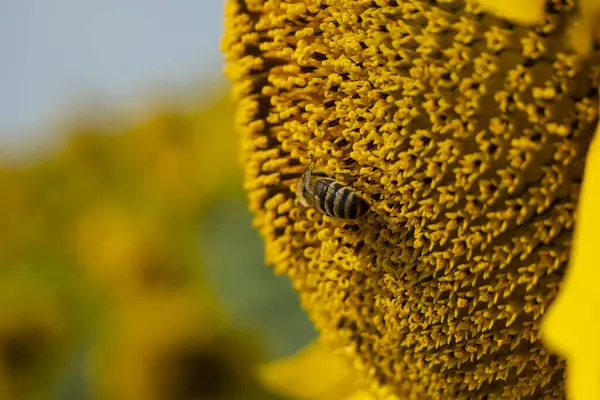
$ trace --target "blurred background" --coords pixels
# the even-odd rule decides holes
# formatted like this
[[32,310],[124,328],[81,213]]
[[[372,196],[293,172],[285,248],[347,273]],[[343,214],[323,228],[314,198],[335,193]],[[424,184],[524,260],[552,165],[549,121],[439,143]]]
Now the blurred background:
[[271,268],[264,265],[262,241],[252,226],[244,195],[228,84],[222,75],[223,60],[220,51],[224,5],[223,1],[167,0],[0,0],[0,77],[0,332],[0,399],[116,399],[280,399],[260,384],[253,374],[259,364],[291,355],[309,343],[316,335],[286,277],[273,275]]

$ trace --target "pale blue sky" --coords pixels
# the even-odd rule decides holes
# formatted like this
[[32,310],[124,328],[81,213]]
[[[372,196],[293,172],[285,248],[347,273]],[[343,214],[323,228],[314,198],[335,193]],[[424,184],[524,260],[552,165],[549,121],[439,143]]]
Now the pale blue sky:
[[221,71],[222,59],[219,48],[222,31],[223,0],[0,0],[0,137],[23,138],[48,133],[50,123],[80,101],[88,97],[116,107],[133,102],[146,94],[155,93],[159,88],[166,87],[176,91],[192,90],[195,83],[203,77],[210,82],[223,79]]

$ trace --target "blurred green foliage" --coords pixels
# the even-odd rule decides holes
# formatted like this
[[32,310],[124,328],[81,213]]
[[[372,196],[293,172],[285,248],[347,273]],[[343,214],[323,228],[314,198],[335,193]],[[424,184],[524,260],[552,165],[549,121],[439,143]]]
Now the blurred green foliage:
[[202,221],[200,239],[201,252],[208,275],[222,301],[231,321],[257,333],[261,344],[269,358],[278,358],[290,356],[316,337],[316,333],[306,314],[300,306],[298,298],[286,276],[277,276],[264,265],[264,253],[261,239],[258,234],[251,226],[251,216],[247,209],[246,202],[238,196],[228,196],[220,199],[210,207]]

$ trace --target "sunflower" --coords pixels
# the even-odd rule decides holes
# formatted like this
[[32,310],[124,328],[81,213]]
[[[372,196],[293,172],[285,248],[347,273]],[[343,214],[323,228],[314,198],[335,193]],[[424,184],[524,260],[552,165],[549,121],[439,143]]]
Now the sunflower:
[[[574,3],[558,0],[524,2],[520,12],[508,2],[450,0],[438,1],[355,0],[293,1],[230,0],[226,9],[226,30],[222,45],[238,105],[237,123],[241,135],[246,187],[255,225],[265,239],[267,260],[278,273],[288,275],[321,335],[332,349],[344,350],[349,362],[374,384],[410,398],[555,398],[564,396],[565,359],[547,350],[541,340],[542,318],[558,294],[569,261],[586,157],[598,118],[598,72],[596,51],[578,51],[568,39],[576,10]],[[307,166],[323,171],[357,191],[369,203],[369,214],[356,222],[338,221],[301,206],[294,191],[297,180]],[[584,24],[587,41],[579,43],[593,49],[593,28]]]
[[104,337],[96,344],[90,368],[94,386],[99,399],[155,400],[168,399],[223,399],[244,398],[253,399],[253,377],[249,372],[258,355],[248,339],[225,323],[219,314],[218,307],[205,288],[198,287],[193,291],[176,291],[145,298],[141,301],[128,302],[113,313],[109,328]]
[[[87,302],[86,298],[68,283],[45,271],[36,270],[24,259],[9,268],[5,265],[0,272],[0,398],[8,400],[45,398],[54,387],[54,382],[60,375],[75,350],[77,341],[81,336],[84,319],[78,307]],[[48,258],[48,254],[43,255]]]

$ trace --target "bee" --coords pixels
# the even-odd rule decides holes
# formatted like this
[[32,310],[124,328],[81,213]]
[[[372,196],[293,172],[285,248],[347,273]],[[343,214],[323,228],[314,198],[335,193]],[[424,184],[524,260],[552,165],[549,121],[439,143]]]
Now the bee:
[[297,195],[302,205],[306,207],[311,207],[329,216],[347,220],[355,220],[364,214],[369,208],[367,203],[354,189],[335,180],[322,172],[313,171],[309,166],[304,172],[297,184]]

